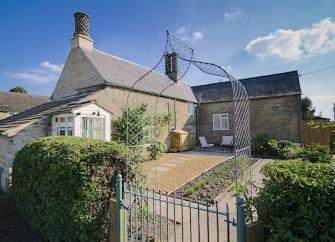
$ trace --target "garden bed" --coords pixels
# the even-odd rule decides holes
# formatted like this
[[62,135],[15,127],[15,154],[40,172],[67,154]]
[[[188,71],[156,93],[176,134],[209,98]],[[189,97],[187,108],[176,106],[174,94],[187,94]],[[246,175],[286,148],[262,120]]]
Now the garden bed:
[[[213,204],[215,199],[218,195],[226,190],[235,180],[235,159],[233,158],[221,163],[188,182],[182,186],[176,189],[175,193],[177,197],[182,197],[180,196],[195,198],[202,202],[206,203],[208,198],[208,202]],[[251,164],[254,164],[258,159],[251,158]]]

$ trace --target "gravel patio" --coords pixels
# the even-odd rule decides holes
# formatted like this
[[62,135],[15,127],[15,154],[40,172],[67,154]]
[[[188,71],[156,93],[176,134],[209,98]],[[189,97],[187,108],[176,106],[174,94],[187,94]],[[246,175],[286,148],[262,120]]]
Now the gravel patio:
[[147,188],[155,188],[164,191],[170,192],[176,189],[184,184],[191,179],[195,177],[214,166],[231,158],[233,154],[219,151],[197,151],[188,151],[180,153],[166,153],[158,160],[148,161],[143,163],[142,168],[142,172],[147,175]]

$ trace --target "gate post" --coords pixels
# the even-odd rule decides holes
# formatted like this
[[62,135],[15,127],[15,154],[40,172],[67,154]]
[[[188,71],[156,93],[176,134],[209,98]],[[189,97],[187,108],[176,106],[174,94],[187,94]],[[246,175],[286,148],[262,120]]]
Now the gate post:
[[237,196],[236,204],[237,206],[237,242],[245,242],[246,240],[245,223],[245,219],[244,202],[244,198],[240,196]]
[[121,174],[117,174],[116,179],[116,198],[117,216],[117,240],[118,242],[122,242],[122,230],[123,232],[122,223],[122,178]]

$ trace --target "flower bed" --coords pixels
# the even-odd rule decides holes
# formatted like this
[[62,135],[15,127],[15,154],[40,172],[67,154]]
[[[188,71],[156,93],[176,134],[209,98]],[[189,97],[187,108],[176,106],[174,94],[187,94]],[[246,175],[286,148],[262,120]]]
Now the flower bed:
[[[207,198],[210,203],[214,203],[214,199],[221,193],[225,191],[235,180],[235,159],[233,158],[221,163],[207,171],[203,173],[197,177],[176,190],[175,193],[178,197],[185,196],[183,197],[189,196],[198,199],[202,202],[207,202]],[[258,160],[256,159],[252,159],[252,165]],[[243,169],[246,170],[247,166]]]

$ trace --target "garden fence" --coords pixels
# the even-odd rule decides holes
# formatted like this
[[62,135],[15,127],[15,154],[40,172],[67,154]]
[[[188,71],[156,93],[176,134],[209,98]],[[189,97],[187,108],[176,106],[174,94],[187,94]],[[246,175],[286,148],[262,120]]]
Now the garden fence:
[[308,123],[308,121],[304,121],[303,143],[303,145],[308,145],[314,143],[320,144],[329,147],[331,150],[332,146],[332,145],[335,141],[335,128],[329,127],[311,127]]
[[122,177],[118,174],[116,182],[116,206],[117,210],[116,214],[117,218],[116,239],[111,240],[116,242],[135,241],[179,241],[184,242],[201,241],[214,242],[225,241],[230,242],[232,232],[237,233],[237,242],[245,242],[244,200],[240,197],[237,198],[237,221],[231,219],[228,205],[225,206],[225,211],[221,210],[217,202],[215,204],[201,203],[195,199],[190,197],[179,197],[151,189],[140,190],[135,188],[127,187],[122,191]]

